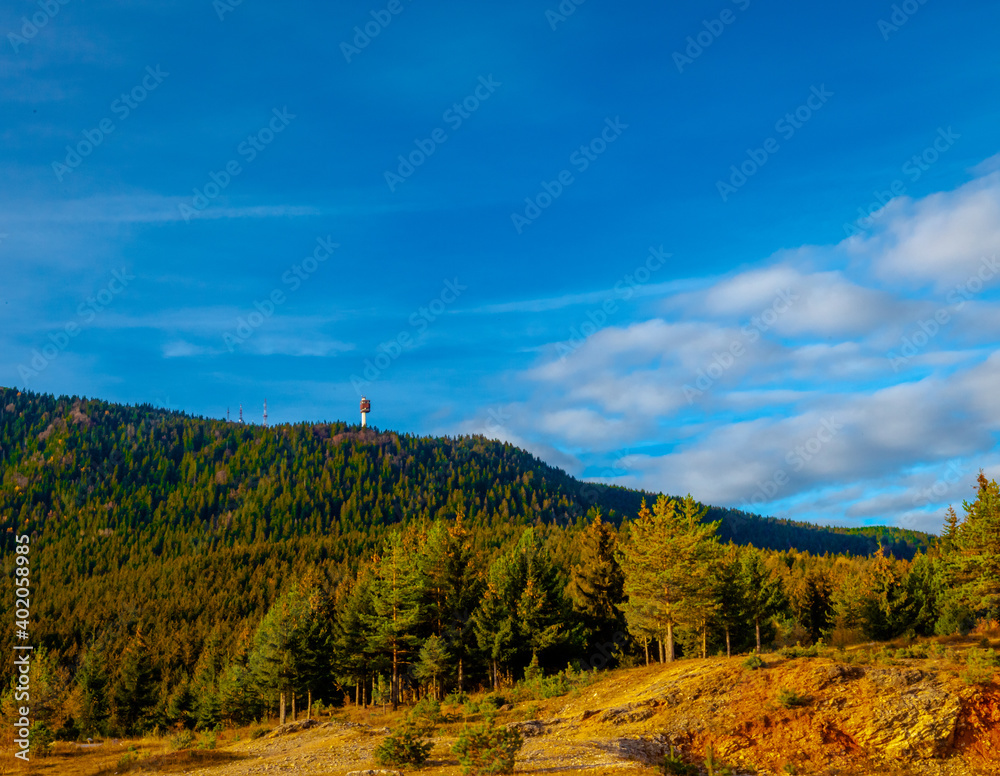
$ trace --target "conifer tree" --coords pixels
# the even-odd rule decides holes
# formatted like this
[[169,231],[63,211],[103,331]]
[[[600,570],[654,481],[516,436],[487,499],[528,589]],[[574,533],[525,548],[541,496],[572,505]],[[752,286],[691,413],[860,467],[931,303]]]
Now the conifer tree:
[[456,662],[458,690],[463,690],[467,664],[475,644],[475,632],[471,620],[482,594],[484,584],[468,530],[464,527],[464,515],[460,511],[451,526],[439,519],[431,528],[421,555],[421,572],[424,578],[426,617],[433,633],[444,639],[444,647]]
[[372,613],[369,619],[372,648],[390,661],[392,671],[391,678],[390,701],[394,709],[398,708],[401,696],[401,671],[410,663],[418,641],[418,629],[423,617],[421,604],[422,582],[415,559],[416,554],[412,539],[395,530],[385,542],[382,556],[375,566],[375,574],[372,584]]
[[747,618],[754,624],[757,651],[762,650],[761,625],[786,607],[786,599],[781,581],[768,570],[760,551],[752,547],[748,547],[741,554],[739,582],[742,593],[742,598]]
[[121,735],[132,735],[144,729],[148,714],[155,701],[153,682],[153,674],[149,653],[140,627],[119,658],[117,675],[112,690],[112,727]]
[[587,638],[590,645],[614,642],[617,636],[627,627],[620,608],[624,598],[624,577],[616,555],[617,536],[613,526],[603,521],[599,509],[593,519],[581,535],[581,547],[580,562],[572,567],[568,593],[577,612],[582,616]]
[[618,544],[624,578],[624,589],[628,598],[624,610],[630,629],[639,637],[652,633],[665,642],[665,659],[669,662],[674,660],[674,630],[677,625],[685,623],[698,628],[698,619],[712,607],[708,588],[717,523],[702,523],[703,511],[689,496],[682,505],[661,494],[651,511],[643,503],[637,518],[629,524],[629,534],[626,541]]
[[980,470],[977,482],[977,497],[974,502],[963,501],[964,516],[960,521],[951,509],[942,541],[942,578],[946,590],[943,596],[941,631],[952,631],[969,626],[976,617],[1000,618],[1000,490],[995,480],[990,482]]
[[90,644],[84,652],[75,676],[76,686],[74,696],[74,706],[78,725],[83,736],[92,738],[104,735],[109,714],[108,701],[108,677],[105,665],[105,658],[96,645]]

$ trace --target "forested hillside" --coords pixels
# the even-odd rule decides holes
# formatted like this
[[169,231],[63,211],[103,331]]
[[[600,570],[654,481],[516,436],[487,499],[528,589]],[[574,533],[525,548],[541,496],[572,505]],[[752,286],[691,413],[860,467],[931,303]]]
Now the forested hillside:
[[[625,606],[616,536],[649,519],[656,495],[580,482],[518,448],[479,437],[425,438],[334,423],[257,427],[139,407],[0,389],[0,533],[5,574],[14,575],[15,536],[31,536],[31,637],[54,684],[65,688],[51,719],[67,730],[132,729],[195,720],[193,685],[216,705],[198,712],[207,720],[251,718],[270,706],[279,683],[335,702],[352,693],[370,701],[384,679],[393,695],[428,684],[499,683],[535,659],[550,670],[604,651],[606,661],[638,658],[654,639],[662,655],[665,632]],[[697,505],[688,499],[684,507],[723,549],[727,541],[776,551],[764,554],[730,548],[726,567],[746,586],[776,584],[773,600],[760,602],[755,622],[741,611],[723,622],[714,608],[702,609],[698,628],[683,611],[676,613],[679,651],[752,647],[761,624],[765,640],[780,635],[815,638],[835,625],[836,592],[863,573],[873,552],[901,576],[929,536],[899,529],[823,529]],[[386,627],[384,606],[413,618]],[[4,644],[13,642],[13,617],[0,624]],[[407,584],[386,590],[386,574]],[[5,608],[14,602],[9,585],[4,592]],[[3,676],[11,676],[8,651]]]

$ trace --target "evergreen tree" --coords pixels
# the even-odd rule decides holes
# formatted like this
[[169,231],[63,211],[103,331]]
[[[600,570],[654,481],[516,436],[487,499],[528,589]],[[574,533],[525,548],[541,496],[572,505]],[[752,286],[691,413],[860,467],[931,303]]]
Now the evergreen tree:
[[628,599],[623,609],[630,628],[639,638],[651,633],[665,643],[665,660],[674,660],[674,630],[679,623],[697,626],[700,613],[709,611],[710,601],[706,593],[711,572],[711,548],[714,544],[717,524],[700,522],[702,512],[689,496],[684,505],[660,495],[651,511],[643,504],[637,518],[629,524],[628,540],[619,543],[620,562],[624,575],[624,589]]
[[423,644],[420,649],[417,662],[414,668],[414,675],[418,680],[431,683],[433,696],[436,700],[440,700],[440,681],[447,671],[451,660],[444,639],[436,635],[431,635]]
[[475,632],[471,620],[482,594],[484,585],[477,556],[472,546],[470,534],[463,524],[463,516],[460,511],[451,526],[440,520],[432,526],[421,554],[421,571],[424,578],[425,602],[427,618],[433,633],[444,639],[444,646],[457,663],[457,683],[459,691],[463,690],[467,665],[472,655],[475,644]]
[[1000,618],[1000,490],[995,480],[991,481],[980,471],[977,483],[977,499],[973,502],[963,501],[964,516],[959,522],[951,510],[942,544],[942,575],[947,589],[943,603],[946,624],[972,620],[976,617]]
[[111,722],[113,729],[121,735],[131,736],[144,730],[148,721],[148,715],[155,701],[153,672],[148,651],[140,627],[118,660],[119,667],[112,689],[112,705]]
[[394,710],[399,707],[401,693],[401,672],[409,663],[418,641],[418,629],[423,617],[421,604],[422,582],[415,560],[416,555],[412,540],[395,530],[384,544],[382,556],[375,566],[375,575],[372,582],[372,614],[369,619],[372,647],[375,652],[383,655],[390,661],[392,670],[390,699]]
[[620,608],[624,600],[624,577],[616,555],[617,536],[613,526],[603,521],[599,509],[593,519],[581,536],[580,562],[572,567],[568,593],[577,612],[582,616],[588,643],[591,648],[597,644],[615,643],[627,626]]
[[755,632],[756,650],[760,651],[762,646],[761,625],[785,608],[786,600],[781,580],[769,572],[760,551],[750,546],[741,553],[739,583],[742,593],[742,599],[747,618],[753,623]]
[[75,678],[74,707],[77,722],[82,736],[92,738],[98,737],[106,734],[107,730],[106,726],[109,715],[108,694],[108,677],[105,665],[105,657],[95,644],[90,644],[84,652]]
[[718,605],[716,618],[724,633],[727,657],[732,656],[732,636],[742,628],[747,618],[747,610],[746,591],[741,581],[742,564],[739,549],[731,543],[717,564],[716,581],[716,593]]
[[344,685],[353,686],[355,705],[365,705],[365,682],[374,670],[385,670],[382,666],[371,667],[373,657],[368,651],[372,636],[369,625],[374,619],[371,594],[371,572],[367,566],[359,571],[356,579],[348,586],[342,586],[331,641],[332,667],[336,680]]

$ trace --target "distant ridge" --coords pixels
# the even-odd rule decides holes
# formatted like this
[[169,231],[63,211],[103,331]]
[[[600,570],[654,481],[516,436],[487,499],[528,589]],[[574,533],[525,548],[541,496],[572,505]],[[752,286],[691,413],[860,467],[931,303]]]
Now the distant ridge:
[[[501,538],[519,526],[535,524],[582,525],[596,509],[616,523],[637,513],[644,498],[651,503],[658,494],[580,481],[519,448],[479,436],[419,437],[338,422],[264,427],[196,417],[147,405],[129,406],[78,397],[48,395],[0,388],[0,531],[43,531],[45,543],[86,536],[115,537],[112,555],[183,554],[195,545],[221,547],[267,540],[322,538],[336,556],[338,537],[345,557],[373,546],[394,523],[463,515],[469,524],[493,529]],[[926,533],[891,527],[839,528],[776,519],[713,506],[708,519],[721,520],[721,539],[770,549],[869,555],[881,545],[900,558],[910,558],[934,539]]]

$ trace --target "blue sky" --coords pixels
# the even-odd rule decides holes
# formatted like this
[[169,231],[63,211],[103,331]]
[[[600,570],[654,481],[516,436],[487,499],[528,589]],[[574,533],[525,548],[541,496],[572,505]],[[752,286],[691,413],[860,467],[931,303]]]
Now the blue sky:
[[482,433],[516,443],[576,475],[799,519],[851,525],[889,523],[937,531],[945,507],[969,497],[978,468],[1000,475],[1000,359],[995,334],[1000,323],[1000,148],[995,39],[1000,7],[982,2],[779,4],[750,0],[687,3],[501,2],[121,2],[7,2],[0,11],[3,123],[0,151],[0,384],[153,404],[219,418],[240,406],[256,422],[266,396],[272,422],[355,420],[361,392],[373,401],[372,424],[430,434]]

